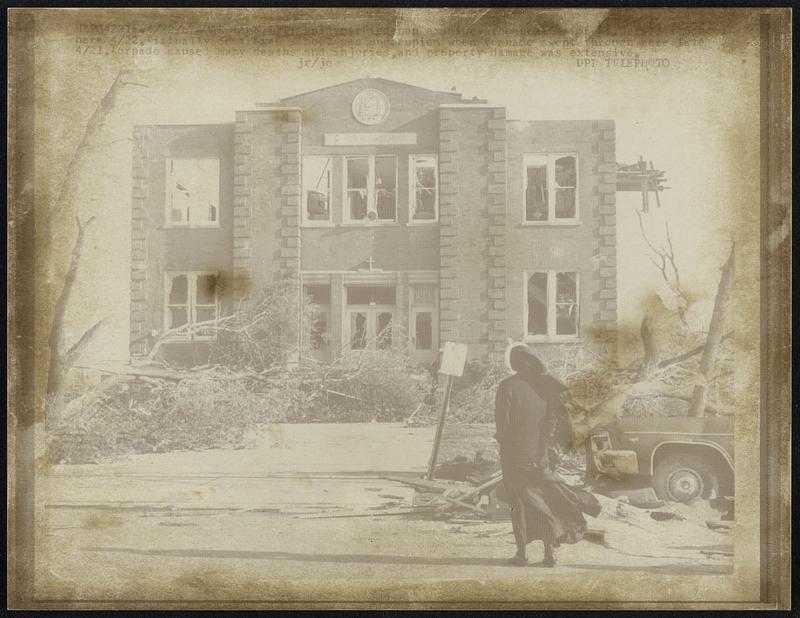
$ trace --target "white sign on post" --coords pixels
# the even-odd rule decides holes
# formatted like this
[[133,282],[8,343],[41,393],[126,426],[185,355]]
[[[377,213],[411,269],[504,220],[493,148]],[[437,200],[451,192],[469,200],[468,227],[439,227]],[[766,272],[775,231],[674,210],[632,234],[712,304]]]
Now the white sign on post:
[[460,344],[452,342],[445,342],[444,345],[441,363],[439,370],[441,374],[459,377],[463,375],[467,354],[468,346],[465,344]]

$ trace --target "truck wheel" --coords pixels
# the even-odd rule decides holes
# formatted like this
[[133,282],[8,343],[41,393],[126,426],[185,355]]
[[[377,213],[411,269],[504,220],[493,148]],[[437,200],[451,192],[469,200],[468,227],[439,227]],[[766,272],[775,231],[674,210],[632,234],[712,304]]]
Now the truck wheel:
[[672,454],[666,456],[656,464],[653,475],[653,487],[657,495],[664,500],[676,502],[690,502],[698,498],[709,498],[713,492],[718,492],[718,479],[716,473],[703,458],[692,454]]

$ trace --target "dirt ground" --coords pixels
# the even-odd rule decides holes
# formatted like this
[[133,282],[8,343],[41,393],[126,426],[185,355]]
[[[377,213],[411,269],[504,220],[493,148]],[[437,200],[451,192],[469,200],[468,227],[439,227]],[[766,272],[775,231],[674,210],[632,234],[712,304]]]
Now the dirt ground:
[[[414,490],[385,476],[419,477],[426,469],[434,428],[372,423],[347,424],[274,425],[266,428],[256,448],[143,455],[115,464],[52,466],[40,480],[40,534],[37,540],[37,598],[41,601],[96,600],[123,603],[145,598],[153,601],[214,600],[234,602],[332,602],[352,599],[424,603],[440,600],[444,584],[462,603],[542,598],[544,588],[536,582],[569,580],[598,571],[678,575],[730,573],[732,562],[732,530],[711,530],[705,523],[720,516],[706,504],[671,509],[676,519],[655,522],[645,510],[600,495],[603,512],[588,525],[604,532],[604,544],[585,541],[560,548],[557,568],[505,566],[505,560],[515,551],[509,523],[430,519],[420,515],[380,515],[380,510],[411,506]],[[490,426],[465,426],[448,431],[442,458],[492,448]],[[550,601],[569,597],[570,586],[556,586],[548,593]],[[540,560],[541,545],[530,545],[531,562]]]

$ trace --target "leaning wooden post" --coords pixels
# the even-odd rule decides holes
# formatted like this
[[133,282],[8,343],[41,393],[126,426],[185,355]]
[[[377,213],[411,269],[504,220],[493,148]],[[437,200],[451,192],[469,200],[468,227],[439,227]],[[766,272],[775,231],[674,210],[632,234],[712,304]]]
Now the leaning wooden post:
[[445,342],[438,373],[448,376],[443,401],[442,408],[437,426],[433,447],[428,467],[427,480],[433,480],[435,468],[438,456],[446,415],[449,408],[454,377],[463,375],[467,352],[467,345]]
[[695,385],[693,396],[688,415],[692,417],[699,417],[704,415],[707,397],[708,383],[712,377],[718,350],[723,337],[723,327],[729,303],[734,267],[734,247],[732,246],[728,259],[723,267],[704,349],[699,371],[703,381]]
[[446,416],[449,406],[454,376],[448,374],[442,406],[438,422],[431,455],[428,468],[427,479],[433,481],[435,468]]

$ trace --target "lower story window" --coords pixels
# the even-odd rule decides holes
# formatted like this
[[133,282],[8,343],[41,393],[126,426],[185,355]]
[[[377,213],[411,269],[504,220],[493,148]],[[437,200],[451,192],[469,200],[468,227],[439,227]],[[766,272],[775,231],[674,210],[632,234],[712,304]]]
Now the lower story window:
[[170,336],[174,340],[210,340],[216,338],[216,331],[213,327],[213,323],[219,316],[218,275],[214,273],[192,272],[167,273],[166,285],[165,330],[177,330]]
[[330,285],[305,285],[304,292],[309,304],[309,322],[307,332],[307,343],[313,351],[327,351],[329,346],[330,330]]
[[526,334],[530,337],[546,339],[573,338],[578,336],[579,328],[578,275],[577,271],[559,271],[552,270],[526,273]]

